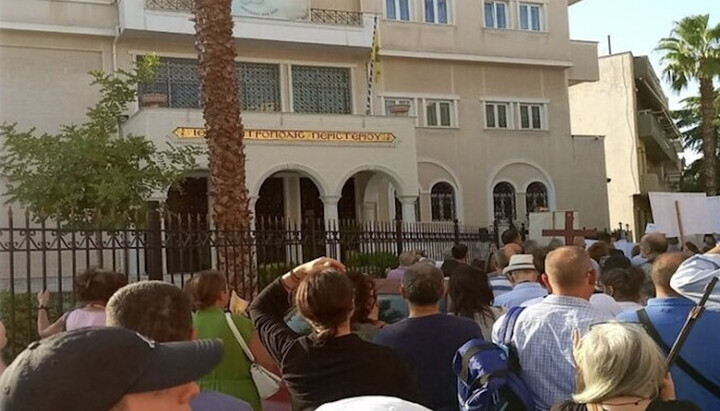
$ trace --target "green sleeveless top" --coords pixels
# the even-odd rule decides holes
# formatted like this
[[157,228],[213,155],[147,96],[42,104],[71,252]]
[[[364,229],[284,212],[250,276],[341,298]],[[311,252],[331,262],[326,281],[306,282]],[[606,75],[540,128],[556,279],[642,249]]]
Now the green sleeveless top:
[[[257,411],[262,411],[261,400],[250,374],[251,363],[235,338],[226,320],[224,311],[216,307],[211,307],[198,311],[193,318],[193,324],[196,330],[198,339],[213,338],[221,338],[224,343],[224,353],[223,358],[216,368],[197,382],[203,390],[211,390],[221,392],[236,397],[249,403]],[[245,342],[249,346],[253,331],[252,323],[249,319],[241,315],[233,315],[233,319]]]

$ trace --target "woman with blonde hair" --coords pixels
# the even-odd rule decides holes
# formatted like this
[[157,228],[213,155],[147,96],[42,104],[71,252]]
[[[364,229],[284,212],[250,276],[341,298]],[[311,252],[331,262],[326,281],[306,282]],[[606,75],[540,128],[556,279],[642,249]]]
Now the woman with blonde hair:
[[551,411],[671,411],[701,411],[698,407],[687,401],[676,401],[674,387],[662,354],[655,343],[642,327],[636,324],[612,322],[593,325],[587,335],[581,339],[577,333],[574,343],[574,356],[577,368],[577,385],[573,400],[553,407]]

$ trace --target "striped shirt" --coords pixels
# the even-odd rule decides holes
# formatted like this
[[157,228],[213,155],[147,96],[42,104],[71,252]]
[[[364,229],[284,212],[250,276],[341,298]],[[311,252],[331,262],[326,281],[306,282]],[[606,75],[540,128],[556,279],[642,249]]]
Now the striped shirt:
[[513,290],[512,284],[510,282],[507,277],[498,273],[493,274],[488,274],[488,280],[489,284],[493,292],[494,297],[496,298],[500,295],[504,294]]
[[[611,320],[612,316],[594,309],[587,300],[576,297],[549,295],[539,303],[526,308],[518,317],[511,342],[517,348],[522,369],[521,376],[533,391],[536,403],[536,410],[548,411],[552,405],[570,399],[575,387],[575,373],[572,338],[573,330],[578,329],[583,334],[589,330],[590,325]],[[500,318],[493,329],[493,341],[499,342],[498,333],[500,325],[504,322],[504,318]]]

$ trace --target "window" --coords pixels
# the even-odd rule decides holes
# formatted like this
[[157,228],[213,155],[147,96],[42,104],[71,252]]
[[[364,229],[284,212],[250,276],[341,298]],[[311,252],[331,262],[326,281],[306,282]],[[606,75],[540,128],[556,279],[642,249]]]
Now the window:
[[542,17],[543,5],[538,4],[519,3],[519,25],[521,30],[536,31],[543,31],[542,23],[543,15]]
[[[195,109],[200,108],[200,81],[198,75],[197,59],[161,58],[153,82],[139,85],[139,94],[142,95],[151,93],[164,95],[166,99],[164,106],[171,108],[188,108]],[[280,111],[280,86],[279,65],[237,62],[236,65],[238,72],[240,108],[245,111]]]
[[390,20],[406,21],[410,21],[409,0],[385,0],[386,6],[386,18]]
[[244,63],[238,63],[239,77],[240,88],[239,88],[241,109],[245,111],[281,111],[280,88],[280,79],[279,66],[272,64]]
[[498,1],[486,1],[484,4],[485,27],[490,28],[507,28],[507,15],[508,5],[506,2]]
[[454,102],[450,100],[425,100],[425,125],[429,127],[454,127]]
[[511,115],[510,103],[494,102],[485,102],[486,128],[511,128],[510,113]]
[[547,187],[542,183],[537,181],[532,183],[527,187],[526,192],[526,209],[528,213],[535,212],[548,208],[548,196]]
[[[415,112],[415,108],[414,99],[406,98],[386,97],[384,99],[385,115],[394,116],[402,116],[406,117],[410,116],[412,117],[416,116]],[[404,110],[407,108],[407,111]]]
[[531,104],[519,103],[520,119],[520,129],[528,129],[539,130],[544,128],[544,105],[540,104]]
[[456,219],[455,206],[455,193],[453,188],[449,183],[441,182],[434,185],[431,190],[431,201],[432,221],[452,221]]
[[504,182],[496,184],[493,190],[494,214],[496,222],[512,222],[516,217],[515,194],[515,189],[510,183]]
[[319,113],[352,114],[351,87],[351,77],[349,68],[306,66],[292,66],[293,107],[295,112],[304,113]]
[[448,24],[448,4],[449,0],[425,0],[425,22],[432,23],[444,24]]

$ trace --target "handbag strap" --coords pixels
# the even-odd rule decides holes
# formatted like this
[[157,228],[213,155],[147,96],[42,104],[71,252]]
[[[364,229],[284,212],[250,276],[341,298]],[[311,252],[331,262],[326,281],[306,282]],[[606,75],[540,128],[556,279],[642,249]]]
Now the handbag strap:
[[225,316],[228,324],[235,338],[242,348],[246,355],[252,363],[255,363],[255,358],[254,356],[245,342],[232,318],[232,313],[226,313]]
[[[720,387],[708,379],[680,356],[677,356],[676,365],[692,379],[709,392],[713,394],[716,398],[720,399]],[[637,312],[638,318],[643,325],[650,336],[661,348],[666,353],[670,351],[670,348],[664,341],[657,330],[652,323],[645,309],[642,309]]]

